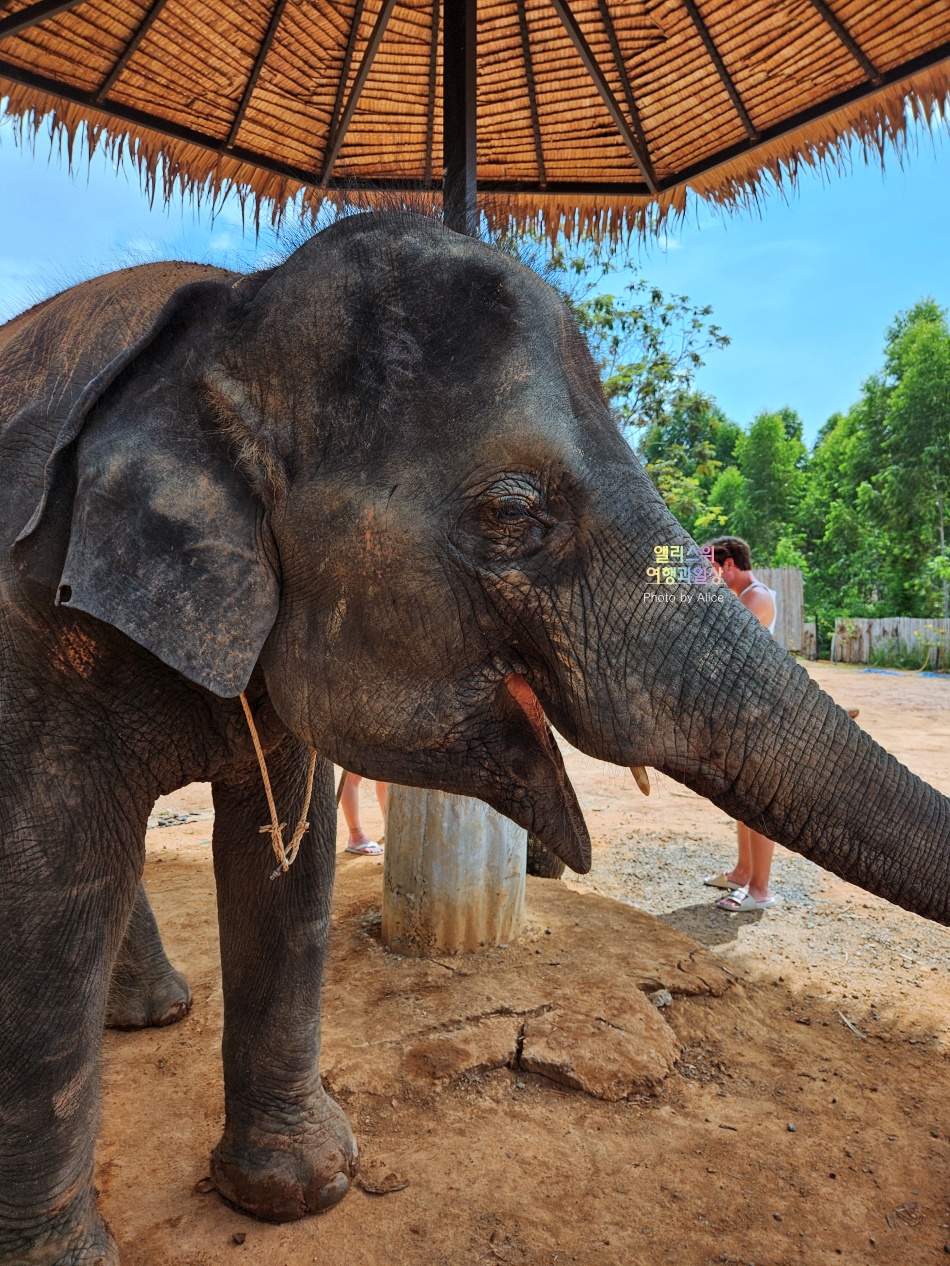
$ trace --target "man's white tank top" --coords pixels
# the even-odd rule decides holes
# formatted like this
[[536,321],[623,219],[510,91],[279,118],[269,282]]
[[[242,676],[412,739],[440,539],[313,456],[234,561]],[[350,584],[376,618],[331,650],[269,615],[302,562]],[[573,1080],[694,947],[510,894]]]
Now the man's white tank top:
[[767,586],[762,582],[757,580],[753,580],[740,592],[739,598],[750,589],[757,588],[762,590],[771,596],[773,604],[773,617],[768,629],[769,633],[774,635],[774,631],[777,618],[777,596],[776,591]]

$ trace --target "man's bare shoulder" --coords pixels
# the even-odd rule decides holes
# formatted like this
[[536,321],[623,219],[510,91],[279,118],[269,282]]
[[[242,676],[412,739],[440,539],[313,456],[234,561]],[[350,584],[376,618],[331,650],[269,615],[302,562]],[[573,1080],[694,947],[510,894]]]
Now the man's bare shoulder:
[[771,624],[775,614],[775,603],[768,591],[759,585],[754,585],[749,588],[740,596],[740,600],[759,620],[762,625],[767,627]]

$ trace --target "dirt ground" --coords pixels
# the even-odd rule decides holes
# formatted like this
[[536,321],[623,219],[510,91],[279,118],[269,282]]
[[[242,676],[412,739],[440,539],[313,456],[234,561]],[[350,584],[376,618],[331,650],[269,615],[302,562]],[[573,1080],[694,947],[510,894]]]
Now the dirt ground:
[[[282,1226],[263,1225],[227,1207],[202,1181],[223,1120],[219,1051],[221,1006],[210,851],[210,790],[198,784],[159,803],[149,836],[146,881],[171,957],[191,980],[195,1007],[177,1027],[105,1037],[105,1091],[97,1178],[103,1210],[119,1241],[125,1266],[310,1266],[474,1266],[478,1263],[624,1265],[891,1263],[945,1262],[950,1248],[950,980],[947,973],[950,933],[838,880],[780,848],[772,877],[782,902],[766,914],[730,916],[715,909],[700,877],[731,863],[735,826],[721,811],[655,772],[650,799],[642,798],[629,775],[568,750],[566,760],[595,839],[592,873],[566,882],[529,881],[527,930],[517,943],[486,955],[427,962],[388,955],[378,940],[382,862],[340,854],[325,1010],[324,1077],[355,1124],[366,1181],[329,1214]],[[819,664],[808,669],[842,705],[861,707],[860,724],[922,777],[950,795],[950,681]],[[364,784],[365,825],[374,835],[381,827],[372,789]],[[659,1010],[647,998],[663,988],[673,999]]]

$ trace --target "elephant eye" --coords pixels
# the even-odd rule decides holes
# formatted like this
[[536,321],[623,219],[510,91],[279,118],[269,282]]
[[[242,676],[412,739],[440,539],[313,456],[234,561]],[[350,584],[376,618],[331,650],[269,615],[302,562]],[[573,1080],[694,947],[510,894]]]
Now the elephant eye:
[[482,545],[496,558],[516,558],[529,554],[541,546],[550,527],[554,521],[542,508],[538,494],[532,489],[498,489],[481,499],[475,511],[474,517]]
[[490,514],[500,525],[516,526],[526,519],[531,519],[535,517],[536,506],[526,498],[518,496],[507,496],[497,500],[490,506]]

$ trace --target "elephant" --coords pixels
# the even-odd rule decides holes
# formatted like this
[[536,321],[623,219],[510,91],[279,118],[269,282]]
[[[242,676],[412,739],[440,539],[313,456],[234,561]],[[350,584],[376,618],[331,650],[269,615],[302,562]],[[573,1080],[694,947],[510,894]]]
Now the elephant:
[[[846,716],[728,592],[650,581],[656,546],[694,548],[648,479],[607,406],[593,360],[562,297],[512,256],[410,212],[382,211],[342,217],[274,267],[248,276],[185,263],[145,264],[86,282],[42,303],[0,329],[0,460],[4,477],[0,713],[0,1262],[115,1266],[117,1247],[96,1209],[92,1182],[102,1024],[168,1022],[188,1007],[187,987],[166,960],[140,884],[147,817],[156,797],[195,780],[210,781],[223,982],[225,1121],[210,1170],[218,1191],[238,1208],[276,1222],[327,1209],[344,1196],[359,1161],[352,1130],[319,1080],[320,994],[336,854],[332,762],[367,777],[479,797],[526,829],[577,872],[590,869],[590,840],[550,726],[584,753],[621,766],[655,766],[758,830],[865,888],[938,921],[949,919],[950,802],[899,764]],[[272,877],[267,801],[243,702],[258,735],[278,813],[290,823],[303,817],[312,770],[312,801],[295,862]]]

